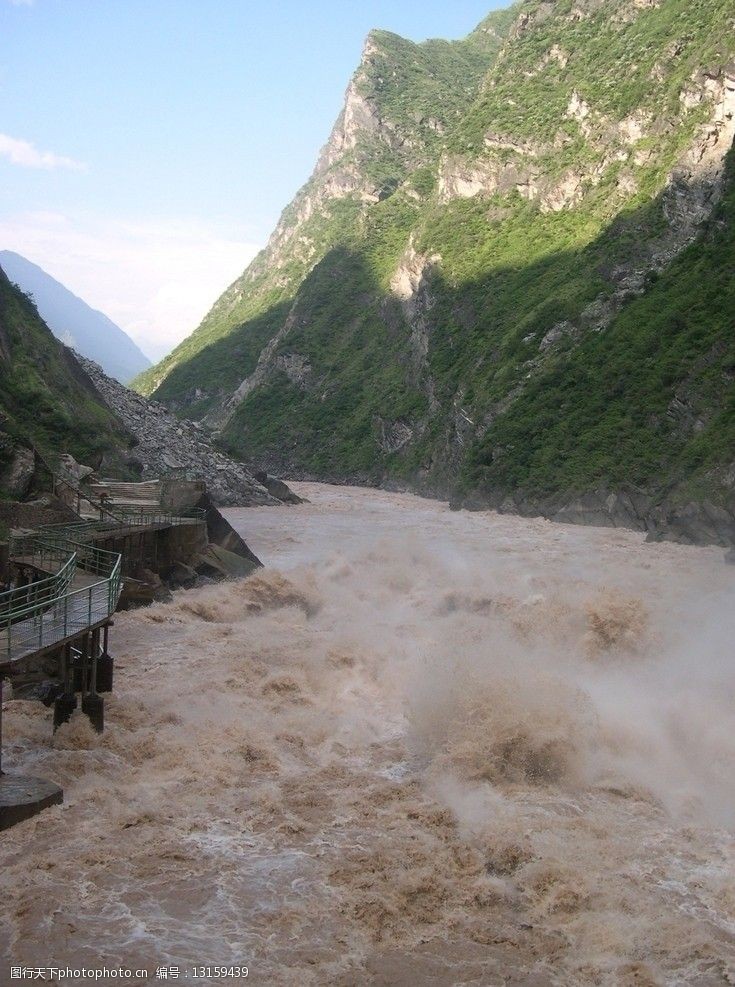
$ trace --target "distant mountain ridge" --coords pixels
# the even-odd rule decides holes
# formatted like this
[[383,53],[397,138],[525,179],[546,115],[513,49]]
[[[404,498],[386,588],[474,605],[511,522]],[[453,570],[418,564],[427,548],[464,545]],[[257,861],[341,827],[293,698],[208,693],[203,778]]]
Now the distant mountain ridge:
[[37,265],[15,252],[4,250],[0,252],[0,264],[10,280],[18,285],[23,291],[32,295],[39,313],[56,337],[64,343],[99,364],[110,375],[124,384],[151,366],[151,362],[126,333],[102,312],[94,309]]

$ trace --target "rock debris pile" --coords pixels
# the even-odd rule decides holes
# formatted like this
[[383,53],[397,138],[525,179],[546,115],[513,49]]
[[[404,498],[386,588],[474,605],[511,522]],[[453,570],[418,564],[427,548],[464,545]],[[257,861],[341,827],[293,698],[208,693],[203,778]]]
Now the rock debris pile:
[[257,479],[247,467],[214,448],[203,427],[191,421],[178,419],[159,402],[148,400],[106,375],[96,363],[77,354],[77,358],[107,404],[138,441],[130,455],[129,465],[140,471],[143,479],[171,475],[204,480],[212,500],[220,506],[246,506],[276,504],[280,502],[298,503],[299,499],[284,483],[261,472]]

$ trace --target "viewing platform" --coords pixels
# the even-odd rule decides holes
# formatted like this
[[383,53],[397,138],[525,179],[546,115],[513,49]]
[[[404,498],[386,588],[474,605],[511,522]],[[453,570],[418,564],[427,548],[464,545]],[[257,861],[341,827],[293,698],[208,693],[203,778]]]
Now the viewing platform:
[[126,570],[157,569],[160,562],[173,565],[182,554],[207,550],[207,512],[193,508],[176,511],[163,507],[154,495],[161,492],[159,484],[97,484],[97,491],[83,490],[63,478],[55,477],[55,490],[62,486],[76,501],[78,520],[41,526],[35,531],[12,534],[8,547],[7,568],[9,587],[0,593],[0,831],[64,799],[62,789],[47,780],[2,773],[2,685],[20,666],[39,665],[50,659],[57,669],[58,691],[54,699],[54,730],[69,719],[79,704],[76,694],[81,694],[81,709],[99,733],[104,728],[104,703],[100,694],[112,690],[113,660],[108,651],[108,633],[121,600]]

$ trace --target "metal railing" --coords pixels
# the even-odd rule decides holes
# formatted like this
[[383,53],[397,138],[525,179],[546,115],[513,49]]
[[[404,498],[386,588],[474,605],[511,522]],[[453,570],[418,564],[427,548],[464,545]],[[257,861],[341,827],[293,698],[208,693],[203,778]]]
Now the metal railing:
[[92,520],[45,526],[42,530],[58,528],[74,528],[77,533],[83,533],[87,530],[98,531],[108,530],[121,525],[182,524],[193,523],[206,520],[206,509],[192,508],[175,511],[155,505],[120,504],[109,498],[101,498],[87,485],[80,481],[75,481],[66,475],[62,475],[60,469],[54,469],[36,449],[35,454],[40,463],[50,475],[52,483],[52,492],[56,493],[59,486],[65,487],[73,493],[77,502],[77,513],[81,513],[81,503],[86,503],[99,516]]
[[38,449],[34,446],[34,454],[37,466],[41,466],[49,475],[51,482],[51,491],[54,496],[58,495],[59,487],[64,487],[73,494],[76,500],[76,510],[80,515],[82,503],[86,503],[100,518],[107,517],[115,520],[115,514],[109,510],[104,501],[100,500],[89,490],[83,490],[79,482],[62,472],[60,467],[53,468]]
[[138,507],[116,506],[117,517],[113,520],[87,520],[75,522],[65,522],[46,525],[40,529],[44,538],[59,538],[77,540],[84,540],[99,534],[114,532],[120,528],[159,525],[177,525],[203,522],[206,518],[206,511],[202,509],[190,509],[176,512],[158,507]]
[[29,605],[40,606],[47,604],[66,592],[75,575],[77,563],[76,551],[70,554],[68,547],[63,547],[41,543],[30,537],[14,538],[11,546],[16,565],[35,568],[43,572],[57,571],[45,578],[14,587],[0,594],[0,622],[7,617],[11,619],[18,613],[22,613]]
[[[121,556],[81,542],[75,542],[61,536],[49,537],[43,536],[17,538],[11,541],[11,560],[20,565],[32,565],[41,569],[45,566],[60,565],[58,571],[49,577],[0,595],[0,660],[13,661],[53,645],[103,621],[115,612],[121,591]],[[82,571],[95,579],[92,583],[74,588],[73,581]]]
[[119,520],[98,521],[94,520],[83,520],[75,522],[63,522],[45,525],[40,527],[41,537],[46,541],[82,541],[95,534],[118,529],[125,523]]
[[116,515],[126,522],[132,525],[169,524],[184,524],[201,522],[206,519],[206,510],[197,508],[192,508],[175,511],[158,506],[113,505]]
[[[206,518],[206,510],[194,508],[175,512],[156,505],[118,505],[100,499],[69,478],[60,475],[36,450],[37,459],[51,476],[53,493],[63,485],[76,496],[78,510],[84,501],[98,514],[99,518],[44,526],[36,535],[11,538],[10,561],[52,574],[0,594],[0,662],[16,660],[48,647],[105,620],[114,613],[120,596],[122,559],[120,554],[99,549],[92,544],[93,536],[130,527],[202,523]],[[90,584],[72,588],[81,571],[98,578]]]

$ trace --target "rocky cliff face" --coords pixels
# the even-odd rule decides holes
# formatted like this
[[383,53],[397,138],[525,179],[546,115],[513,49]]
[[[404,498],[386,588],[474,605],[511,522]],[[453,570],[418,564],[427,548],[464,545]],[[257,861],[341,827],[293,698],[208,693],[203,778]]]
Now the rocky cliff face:
[[[229,446],[303,475],[404,483],[467,502],[648,527],[651,532],[727,543],[732,537],[735,420],[733,388],[733,139],[735,135],[735,13],[729,0],[527,0],[489,17],[463,42],[414,44],[384,32],[372,32],[332,133],[310,180],[285,211],[267,247],[219,301],[194,335],[138,383],[179,412],[202,419]],[[671,519],[698,517],[690,526]]]

